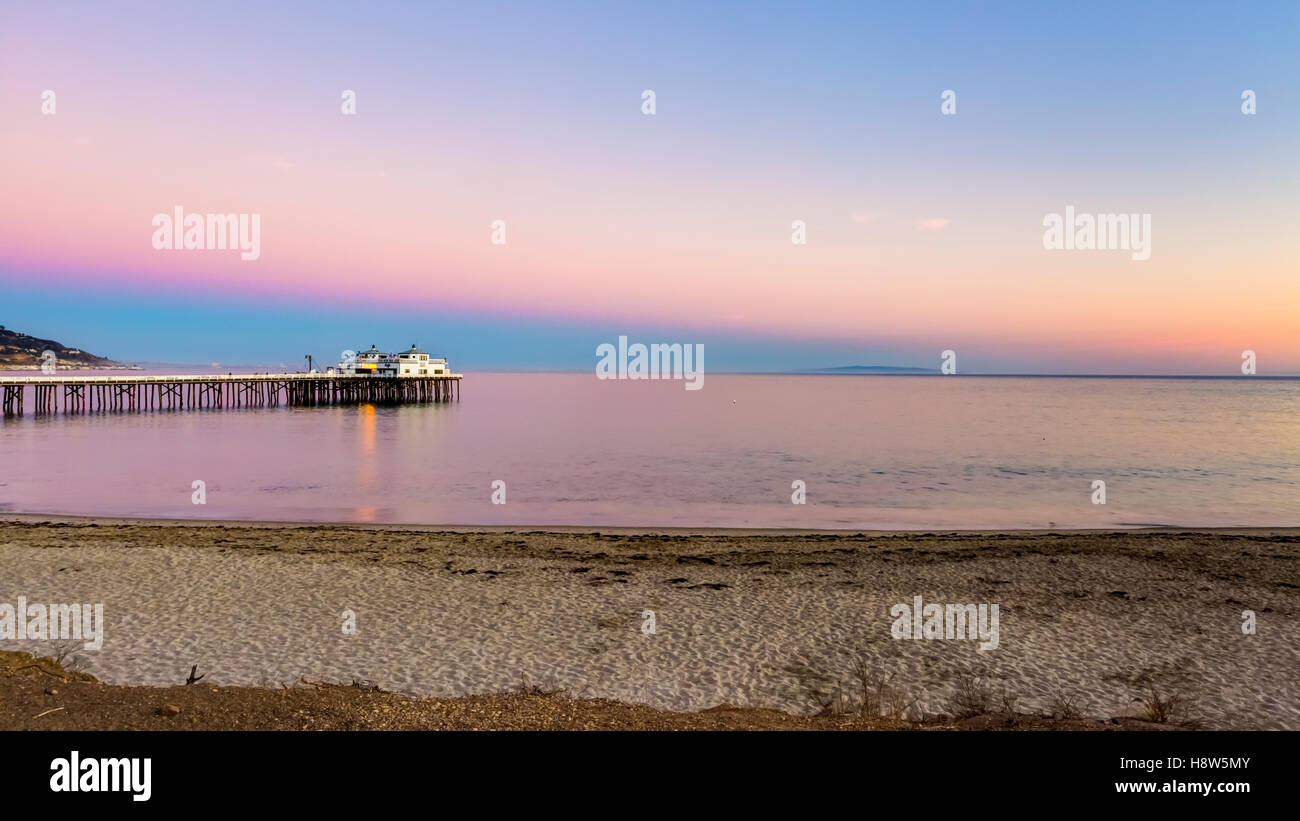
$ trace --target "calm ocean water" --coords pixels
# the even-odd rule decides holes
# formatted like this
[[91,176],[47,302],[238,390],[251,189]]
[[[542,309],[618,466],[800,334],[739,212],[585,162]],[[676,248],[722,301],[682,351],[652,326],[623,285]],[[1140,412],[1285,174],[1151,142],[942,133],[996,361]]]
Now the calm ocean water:
[[[459,402],[444,405],[164,412],[26,417],[0,422],[0,511],[203,518],[451,524],[728,526],[824,528],[1043,528],[1162,525],[1206,526],[1300,526],[1300,380],[925,377],[708,374],[703,391],[686,391],[681,382],[598,381],[593,374],[493,374],[467,374]],[[807,504],[790,503],[794,481],[806,482]],[[193,481],[206,482],[206,505],[191,503]],[[1092,504],[1094,479],[1106,482],[1106,505]],[[493,481],[506,483],[506,504],[491,503]]]

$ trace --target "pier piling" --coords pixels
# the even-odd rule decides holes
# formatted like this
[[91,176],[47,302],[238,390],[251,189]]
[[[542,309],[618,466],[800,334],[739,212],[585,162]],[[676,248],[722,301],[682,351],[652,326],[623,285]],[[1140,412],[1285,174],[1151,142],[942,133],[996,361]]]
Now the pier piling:
[[386,377],[333,374],[256,374],[215,376],[148,376],[130,377],[64,376],[0,377],[3,416],[22,416],[25,409],[25,395],[30,388],[35,414],[58,413],[61,388],[64,412],[180,410],[266,407],[310,407],[319,405],[441,403],[459,400],[460,375]]

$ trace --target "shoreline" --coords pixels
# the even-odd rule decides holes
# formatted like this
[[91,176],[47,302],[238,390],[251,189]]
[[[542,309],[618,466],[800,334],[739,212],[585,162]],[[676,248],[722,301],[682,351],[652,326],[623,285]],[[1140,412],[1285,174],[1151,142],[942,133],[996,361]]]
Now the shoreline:
[[587,535],[594,534],[627,535],[659,534],[689,536],[834,536],[863,535],[880,537],[899,536],[1099,535],[1103,534],[1202,533],[1217,535],[1240,535],[1287,536],[1300,535],[1300,526],[1224,526],[1134,525],[1129,527],[1077,528],[959,529],[943,528],[891,529],[844,528],[840,529],[647,526],[433,524],[417,523],[375,523],[319,520],[286,521],[249,519],[186,518],[0,511],[0,524],[81,524],[150,526],[159,527],[217,527],[275,529],[332,528],[382,532],[438,533],[553,534]]
[[[562,692],[573,702],[611,702],[686,716],[713,710],[771,710],[797,718],[856,715],[870,689],[878,712],[922,726],[954,726],[963,719],[962,690],[973,691],[984,715],[1023,716],[1072,713],[1103,724],[1145,716],[1153,705],[1172,698],[1188,711],[1164,722],[1218,729],[1300,729],[1300,593],[1300,532],[1293,528],[978,532],[765,531],[610,528],[541,529],[132,519],[0,514],[0,565],[7,568],[0,602],[104,602],[104,648],[69,653],[106,687],[174,687],[196,663],[208,686],[275,691],[302,682],[370,682],[396,697],[442,701],[533,691]],[[891,608],[920,594],[927,601],[999,605],[1001,644],[985,653],[968,641],[908,641],[891,634]],[[0,639],[0,650],[51,656],[49,644]],[[1249,609],[1259,621],[1257,634],[1243,635],[1241,616]],[[355,615],[355,635],[339,628],[346,611]]]

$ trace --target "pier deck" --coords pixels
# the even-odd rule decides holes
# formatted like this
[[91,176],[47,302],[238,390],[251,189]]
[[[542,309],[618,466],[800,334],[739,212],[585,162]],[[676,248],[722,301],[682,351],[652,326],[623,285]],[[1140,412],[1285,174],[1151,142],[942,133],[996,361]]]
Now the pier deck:
[[121,376],[76,376],[72,375],[0,376],[4,416],[23,415],[29,393],[34,414],[54,413],[60,410],[60,392],[64,412],[178,410],[185,409],[255,407],[374,403],[387,404],[442,402],[458,400],[461,374],[391,377],[330,374],[265,374]]

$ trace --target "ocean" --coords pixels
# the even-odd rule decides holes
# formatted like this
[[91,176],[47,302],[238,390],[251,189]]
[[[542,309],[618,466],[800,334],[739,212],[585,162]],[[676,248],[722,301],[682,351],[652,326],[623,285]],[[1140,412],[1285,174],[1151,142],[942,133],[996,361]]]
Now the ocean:
[[432,405],[241,409],[27,416],[0,421],[0,512],[249,520],[484,525],[905,529],[1097,528],[1155,526],[1300,526],[1300,380],[1144,378],[708,374],[702,390],[685,390],[682,381],[601,381],[591,373],[468,373],[458,402]]

